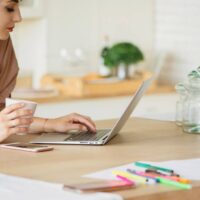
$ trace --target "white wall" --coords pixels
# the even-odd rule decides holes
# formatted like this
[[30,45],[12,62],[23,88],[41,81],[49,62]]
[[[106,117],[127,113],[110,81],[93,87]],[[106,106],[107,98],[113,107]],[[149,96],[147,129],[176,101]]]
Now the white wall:
[[[154,32],[153,27],[154,12],[153,14],[154,0],[71,0],[42,0],[44,5],[42,18],[27,19],[25,18],[23,23],[20,24],[13,36],[14,42],[20,65],[22,71],[27,71],[31,72],[35,71],[48,69],[48,71],[58,71],[62,72],[64,67],[61,64],[59,54],[60,49],[64,47],[65,48],[72,52],[78,47],[84,50],[88,59],[86,65],[91,70],[96,70],[98,66],[100,49],[102,48],[104,35],[109,35],[111,43],[118,41],[130,41],[135,43],[144,51],[146,59],[145,66],[150,66],[152,59],[153,40]],[[33,11],[31,15],[35,15]]]
[[167,83],[174,84],[185,79],[188,73],[200,65],[200,14],[199,10],[200,6],[200,0],[156,0],[156,45],[157,53],[164,52],[168,54],[167,61],[161,73],[161,78],[162,82]]
[[[26,19],[17,28],[13,36],[17,54],[22,72],[33,72],[37,75],[39,70],[46,71],[53,71],[68,74],[66,68],[62,65],[59,54],[60,48],[65,48],[72,52],[78,47],[84,50],[88,59],[85,64],[89,70],[96,70],[98,66],[100,49],[102,48],[104,35],[109,35],[111,43],[124,40],[131,41],[137,44],[145,52],[146,61],[143,65],[150,68],[153,68],[154,51],[156,47],[156,54],[166,53],[168,58],[162,71],[160,80],[165,83],[169,83],[173,84],[184,79],[189,71],[193,69],[199,65],[200,61],[199,57],[200,53],[200,41],[199,37],[200,33],[200,14],[199,10],[200,4],[200,0],[103,0],[37,0],[33,0],[44,4],[43,10],[38,9],[40,18]],[[37,14],[37,9],[33,8],[31,15]],[[81,71],[79,67],[75,72]],[[86,68],[81,69],[86,70]]]
[[25,20],[16,26],[15,31],[15,32],[12,36],[15,49],[20,67],[22,72],[26,74],[27,73],[31,73],[37,68],[41,67],[46,66],[46,21],[43,19],[33,19],[31,20]]
[[130,41],[136,43],[144,51],[147,60],[146,65],[150,65],[152,54],[154,32],[153,31],[153,14],[154,0],[83,0],[85,1],[77,0],[65,0],[53,1],[49,1],[47,17],[49,22],[48,27],[48,67],[52,69],[59,64],[59,50],[64,47],[71,51],[78,47],[82,48],[86,53],[89,59],[88,64],[92,68],[98,65],[99,52],[102,47],[104,35],[109,35],[111,43],[118,41]]

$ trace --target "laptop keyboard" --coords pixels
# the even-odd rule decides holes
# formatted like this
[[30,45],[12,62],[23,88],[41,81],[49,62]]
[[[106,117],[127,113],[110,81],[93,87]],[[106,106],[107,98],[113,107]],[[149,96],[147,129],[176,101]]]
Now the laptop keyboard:
[[72,134],[72,136],[67,138],[67,139],[64,140],[67,141],[97,141],[111,130],[98,130],[97,133],[93,133],[89,132],[84,133]]

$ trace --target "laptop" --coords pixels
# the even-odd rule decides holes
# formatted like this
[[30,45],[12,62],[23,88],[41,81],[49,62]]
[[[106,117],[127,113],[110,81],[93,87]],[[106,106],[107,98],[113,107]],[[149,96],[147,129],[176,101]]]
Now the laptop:
[[31,143],[44,144],[66,144],[97,145],[104,145],[120,132],[120,131],[123,127],[130,116],[132,112],[136,107],[142,97],[147,89],[148,89],[150,85],[153,80],[153,76],[143,82],[137,90],[130,102],[121,116],[111,129],[100,129],[95,133],[88,132],[76,133],[67,133],[69,134],[63,133],[53,133],[43,134],[35,139],[35,140],[31,141]]

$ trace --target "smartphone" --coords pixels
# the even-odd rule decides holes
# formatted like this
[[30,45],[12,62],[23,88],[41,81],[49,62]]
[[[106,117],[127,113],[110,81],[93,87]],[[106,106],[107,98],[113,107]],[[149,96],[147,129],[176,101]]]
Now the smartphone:
[[69,189],[84,192],[107,192],[111,191],[127,189],[132,188],[135,186],[134,183],[122,181],[112,180],[114,181],[93,182],[80,184],[72,185],[64,185],[63,189]]
[[6,144],[0,145],[0,147],[5,148],[17,150],[19,150],[33,152],[40,152],[49,151],[54,149],[55,148],[51,147],[44,145],[45,146],[41,145],[26,143],[9,143],[11,144]]

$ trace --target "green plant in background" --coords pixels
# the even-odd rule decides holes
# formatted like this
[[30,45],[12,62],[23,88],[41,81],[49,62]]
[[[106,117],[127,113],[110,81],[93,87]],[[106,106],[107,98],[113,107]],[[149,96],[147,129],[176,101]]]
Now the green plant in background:
[[105,47],[102,49],[101,56],[103,57],[104,61],[104,65],[111,68],[116,67],[117,67],[121,64],[123,64],[127,67],[131,65],[131,64],[135,64],[143,60],[144,60],[144,58],[143,54],[139,48],[135,45],[131,43],[127,42],[120,42],[122,43],[118,43],[109,48],[110,47]]

